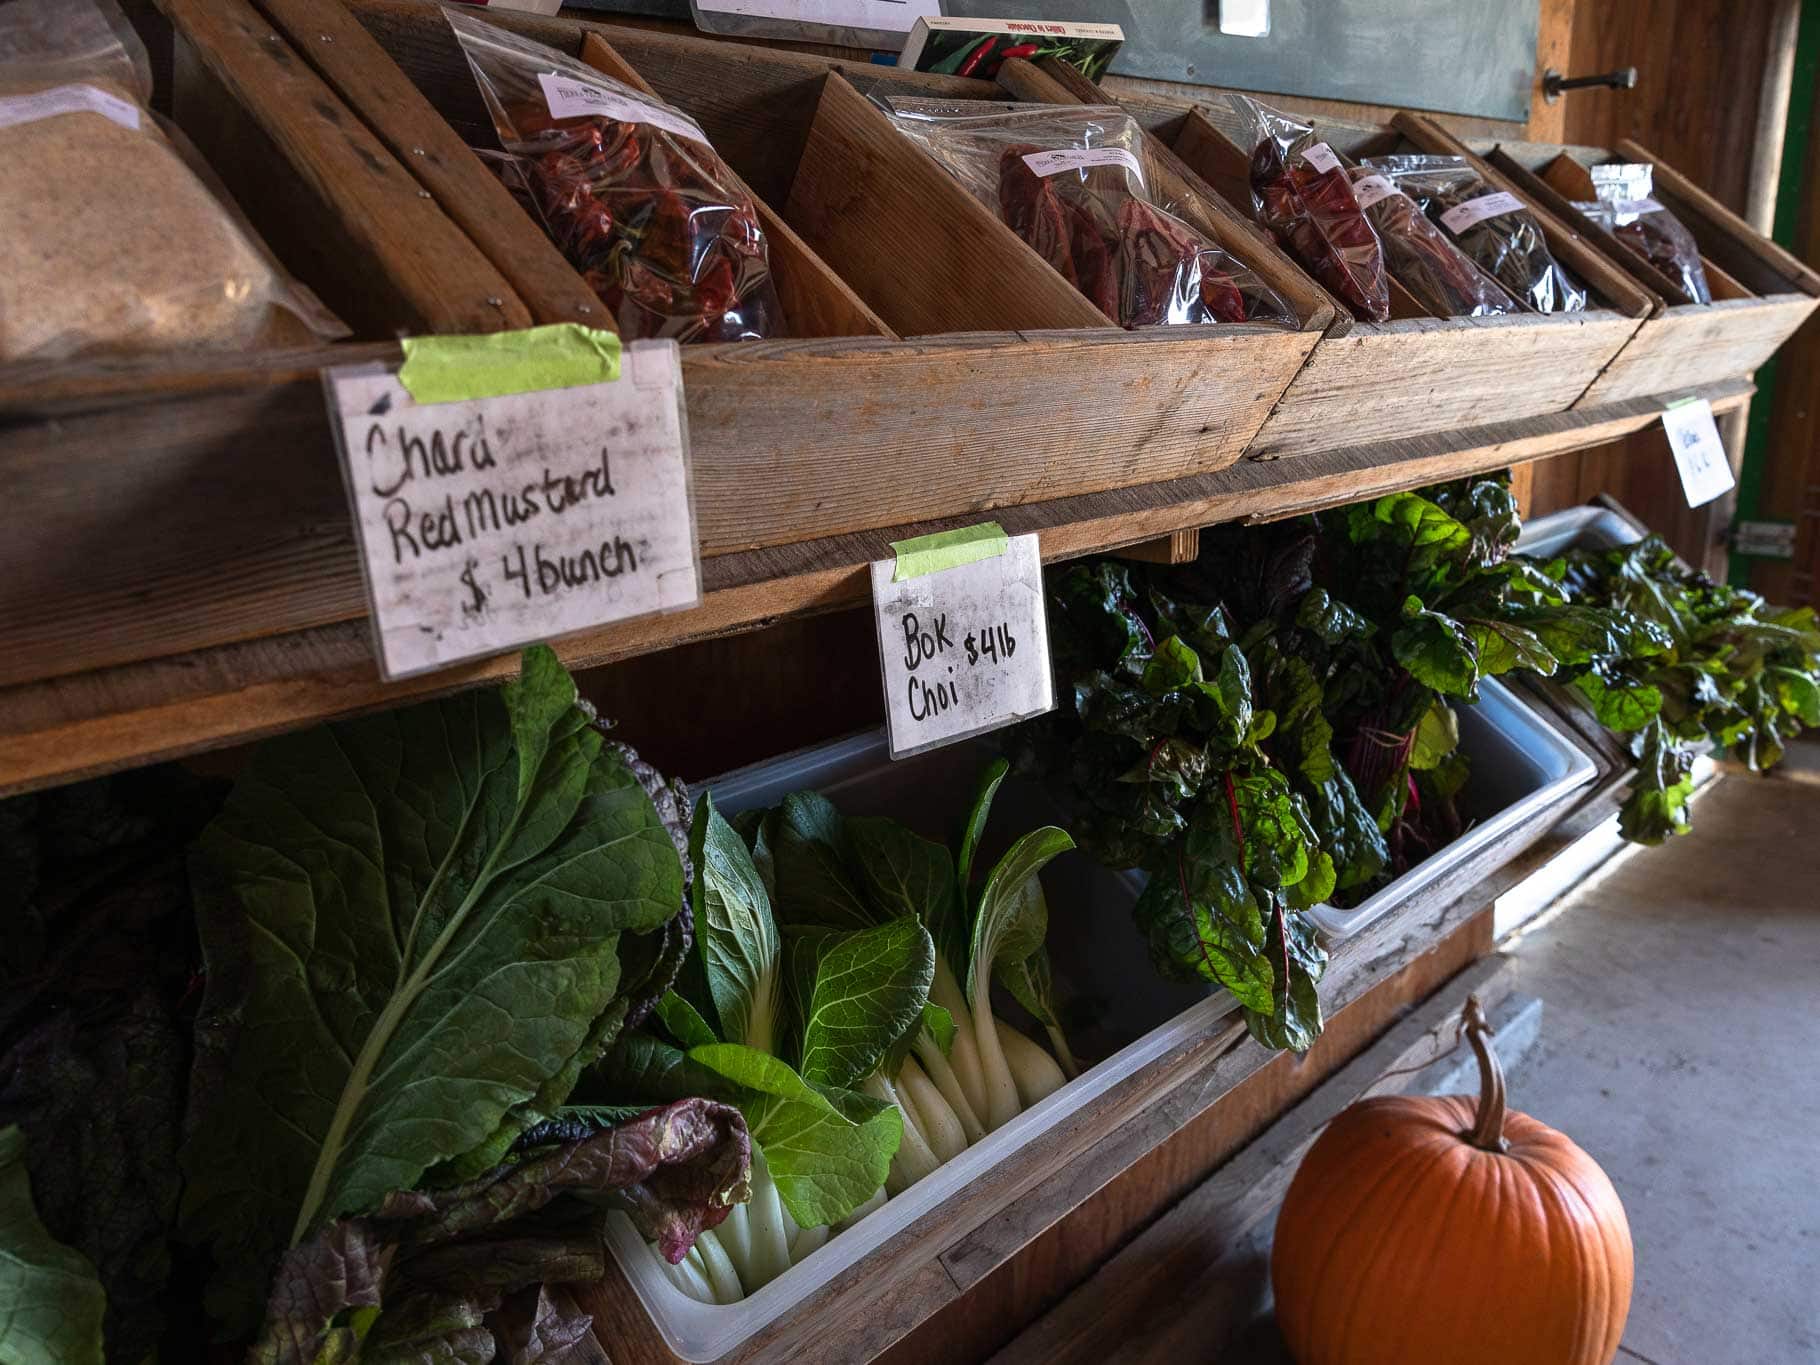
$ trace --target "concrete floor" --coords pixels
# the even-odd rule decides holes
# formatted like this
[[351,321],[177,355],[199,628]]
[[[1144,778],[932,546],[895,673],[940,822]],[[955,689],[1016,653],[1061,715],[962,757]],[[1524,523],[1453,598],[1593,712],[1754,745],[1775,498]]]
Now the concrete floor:
[[[1607,1170],[1625,1203],[1637,1254],[1631,1315],[1616,1365],[1812,1365],[1820,1360],[1820,916],[1820,784],[1724,777],[1696,801],[1693,833],[1662,847],[1629,852],[1507,946],[1521,963],[1521,990],[1544,1000],[1540,1045],[1511,1076],[1511,1104],[1572,1136]],[[1251,1365],[1289,1365],[1273,1323],[1266,1318],[1237,1343],[1231,1357]]]
[[1511,1103],[1573,1136],[1609,1172],[1625,1203],[1636,1247],[1636,1288],[1620,1360],[1665,1365],[1767,1365],[1820,1361],[1820,924],[1820,786],[1727,776],[1696,802],[1693,833],[1658,849],[1637,851],[1568,899],[1560,913],[1516,941],[1524,991],[1544,999],[1541,1048],[1513,1079]]

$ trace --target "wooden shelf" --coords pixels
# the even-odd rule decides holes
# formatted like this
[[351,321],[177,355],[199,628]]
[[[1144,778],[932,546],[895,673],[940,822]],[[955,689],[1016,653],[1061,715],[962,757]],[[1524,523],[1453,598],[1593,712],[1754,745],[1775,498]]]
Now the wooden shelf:
[[[13,665],[32,680],[0,689],[0,795],[249,740],[341,716],[499,680],[516,671],[510,656],[388,685],[377,676],[366,621],[355,615],[300,630],[260,633],[258,621],[283,618],[282,601],[264,601],[259,585],[217,584],[216,594],[237,593],[250,617],[250,637],[198,650],[161,649],[158,631],[134,634],[137,657],[72,673],[55,649]],[[1217,472],[1101,492],[989,508],[1010,533],[1042,532],[1044,559],[1054,561],[1115,549],[1221,521],[1266,521],[1610,442],[1656,422],[1670,394],[1488,427],[1280,460],[1246,460]],[[704,596],[699,608],[567,639],[557,649],[572,667],[585,667],[865,601],[867,563],[887,555],[893,539],[980,519],[972,512],[963,518],[910,524],[711,555],[703,560]],[[340,550],[311,549],[314,578],[299,579],[293,591],[319,592],[322,575],[359,582],[344,524],[324,533]],[[1746,402],[1754,386],[1738,379],[1692,391],[1724,413]],[[141,605],[148,618],[206,604],[159,600],[148,590]],[[62,621],[60,639],[120,625],[112,619]],[[91,412],[106,396],[103,376],[81,402]]]

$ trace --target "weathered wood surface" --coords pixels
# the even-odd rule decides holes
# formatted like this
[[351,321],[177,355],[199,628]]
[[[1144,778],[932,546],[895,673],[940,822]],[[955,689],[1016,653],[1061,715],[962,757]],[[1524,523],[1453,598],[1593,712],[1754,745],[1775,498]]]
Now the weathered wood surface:
[[1304,458],[1323,450],[1492,422],[1516,421],[1565,411],[1576,403],[1636,333],[1640,320],[1603,310],[1565,316],[1522,314],[1482,318],[1394,320],[1383,324],[1357,324],[1347,336],[1326,338],[1294,380],[1246,453],[1250,459]]
[[[0,499],[41,509],[7,544],[11,572],[0,576],[0,654],[15,683],[0,689],[0,793],[210,747],[511,676],[517,660],[507,657],[387,685],[376,676],[339,480],[322,444],[320,397],[301,381],[254,391],[236,400],[190,398],[201,410],[186,436],[160,427],[155,408],[136,410],[138,426],[97,422],[92,483],[78,493],[46,494],[82,427],[77,418],[44,427],[34,447],[7,445],[23,428],[0,429]],[[1047,561],[1107,550],[1222,521],[1266,520],[1539,458],[1628,435],[1659,419],[1660,403],[1645,400],[1439,437],[1419,437],[1285,461],[1247,461],[1218,472],[1115,490],[994,507],[993,515],[1012,533],[1041,532]],[[866,566],[900,538],[965,522],[920,521],[706,558],[700,608],[567,639],[557,649],[574,666],[592,665],[866,600]],[[245,522],[226,521],[192,490],[216,479],[248,500]],[[1750,384],[1738,381],[1701,391],[1723,413],[1747,400]],[[255,420],[267,466],[261,471],[245,455],[247,420]],[[734,508],[770,475],[727,484]],[[122,430],[141,443],[142,458],[120,457]],[[205,649],[178,643],[200,632],[227,637]],[[78,670],[71,661],[97,654],[117,662]],[[88,520],[96,505],[114,509],[103,526]],[[303,630],[283,623],[313,616],[322,623]]]
[[1751,374],[1765,364],[1820,306],[1820,298],[1797,293],[1769,297],[1720,300],[1708,305],[1687,305],[1669,309],[1663,316],[1646,320],[1633,338],[1591,386],[1580,402],[1589,407],[1664,392],[1678,387]]
[[[298,228],[330,228],[336,241],[358,253],[354,259],[321,265],[346,280],[362,279],[387,306],[380,316],[361,319],[371,327],[387,322],[417,332],[479,332],[529,325],[530,315],[509,284],[355,114],[245,0],[159,0],[160,6],[210,79],[231,97],[240,118],[211,104],[191,124],[192,134],[212,157],[216,152],[256,221],[271,225],[276,211],[316,220]],[[268,144],[277,153],[262,163],[252,156],[230,168],[234,147],[262,154]],[[258,213],[257,194],[273,194],[273,212]],[[261,140],[247,142],[239,123]]]
[[1490,1013],[1516,990],[1518,974],[1511,960],[1493,955],[1474,964],[1409,1014],[1150,1227],[1076,1290],[992,1359],[992,1365],[1101,1365],[1111,1362],[1172,1361],[1210,1357],[1244,1325],[1249,1298],[1233,1283],[1231,1258],[1273,1219],[1301,1162],[1328,1122],[1350,1105],[1373,1096],[1407,1093],[1422,1069],[1453,1051],[1459,1042],[1464,1001],[1473,994]]
[[1199,555],[1200,528],[1185,528],[1162,537],[1128,546],[1119,551],[1119,557],[1140,562],[1163,564],[1178,564],[1190,562]]
[[[1639,320],[1606,308],[1574,314],[1448,319],[1400,316],[1384,324],[1354,323],[1346,335],[1329,335],[1295,379],[1247,453],[1250,458],[1299,458],[1325,449],[1560,412],[1575,404],[1635,333]],[[1191,168],[1236,205],[1250,205],[1249,157],[1221,125],[1197,108],[1183,119],[1174,145]],[[1401,136],[1393,131],[1350,128],[1342,143],[1357,150],[1386,151]]]
[[[1316,334],[1238,327],[943,338],[915,344],[854,339],[684,348],[684,368],[700,543],[705,557],[1192,476],[1232,464],[1314,342]],[[365,610],[340,476],[317,374],[291,357],[279,357],[280,382],[9,424],[0,430],[0,485],[35,511],[0,552],[0,684],[106,664],[355,618]],[[89,394],[130,371],[106,362],[50,371],[51,390],[23,379],[11,392],[36,411],[55,405],[55,383]],[[393,355],[389,347],[316,352],[317,364]],[[180,368],[159,363],[136,371],[153,376]]]

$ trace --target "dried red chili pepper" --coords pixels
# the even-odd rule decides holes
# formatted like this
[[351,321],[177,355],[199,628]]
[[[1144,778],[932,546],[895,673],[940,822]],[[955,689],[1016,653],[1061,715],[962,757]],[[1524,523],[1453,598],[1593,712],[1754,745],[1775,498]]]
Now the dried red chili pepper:
[[447,14],[482,89],[506,152],[485,155],[607,307],[623,337],[716,341],[781,335],[783,325],[755,207],[693,122],[676,110],[557,52],[467,16]]
[[1410,199],[1369,167],[1354,167],[1349,172],[1356,196],[1380,238],[1392,276],[1434,317],[1486,316],[1520,312],[1523,307],[1496,281],[1481,271]]
[[1338,297],[1362,320],[1380,322],[1389,318],[1389,289],[1382,246],[1355,196],[1345,167],[1327,145],[1317,140],[1313,128],[1244,96],[1230,96],[1231,101],[1253,130],[1255,141],[1250,164],[1250,181],[1255,215],[1325,288]]
[[1576,205],[1587,218],[1605,228],[1677,285],[1692,303],[1707,304],[1713,301],[1699,249],[1689,229],[1653,198],[1604,200]]

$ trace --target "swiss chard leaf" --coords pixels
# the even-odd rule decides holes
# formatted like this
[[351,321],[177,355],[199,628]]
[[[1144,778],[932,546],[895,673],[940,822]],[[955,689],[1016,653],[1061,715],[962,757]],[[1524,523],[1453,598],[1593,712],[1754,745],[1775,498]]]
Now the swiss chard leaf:
[[25,1160],[25,1138],[18,1127],[0,1128],[0,1361],[47,1365],[100,1365],[103,1360],[103,1319],[106,1307],[105,1295],[92,1265],[79,1252],[54,1240],[42,1225],[34,1208]]
[[1246,1008],[1268,1013],[1273,1007],[1274,972],[1262,953],[1266,937],[1260,904],[1242,870],[1232,861],[1190,859],[1186,841],[1179,842],[1168,864],[1151,875],[1133,913],[1148,942],[1153,963],[1163,975],[1179,980],[1202,980],[1227,987]]
[[1471,634],[1458,622],[1445,615],[1425,608],[1420,599],[1411,595],[1403,606],[1403,618],[1397,625],[1391,638],[1393,657],[1418,683],[1444,694],[1476,701],[1479,670],[1479,650]]
[[414,1187],[429,1169],[496,1140],[512,1111],[548,1099],[547,1084],[604,1043],[598,1024],[619,1002],[622,936],[658,932],[682,905],[682,862],[648,795],[577,704],[573,683],[547,648],[527,651],[518,683],[273,740],[260,750],[198,846],[198,914],[210,981],[199,1031],[236,1032],[221,1090],[183,1153],[189,1184],[182,1216],[190,1235],[211,1245],[224,1274],[211,1301],[238,1326],[251,1325],[266,1272],[280,1251],[336,1217],[372,1210],[391,1192]]
[[1272,1004],[1268,1011],[1247,1008],[1247,1024],[1252,1035],[1267,1047],[1305,1053],[1319,1036],[1323,1023],[1317,986],[1328,961],[1312,926],[1300,917],[1278,909],[1271,919],[1264,955],[1273,967]]
[[1692,751],[1670,738],[1660,720],[1650,722],[1638,739],[1638,768],[1620,813],[1620,833],[1628,840],[1647,845],[1659,844],[1669,837],[1687,832],[1689,825],[1686,807],[1693,791]]

